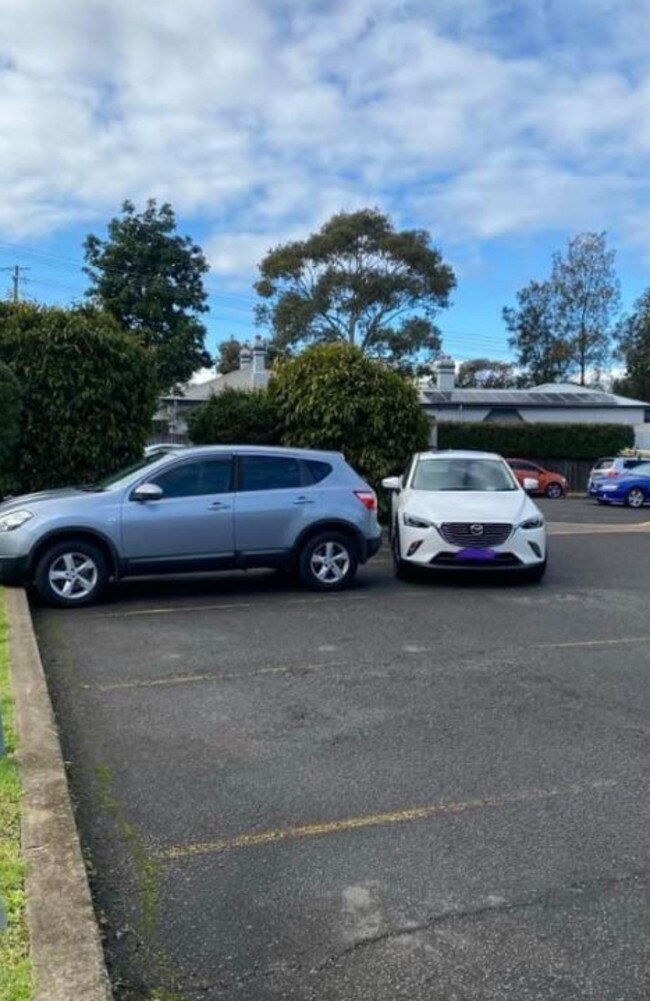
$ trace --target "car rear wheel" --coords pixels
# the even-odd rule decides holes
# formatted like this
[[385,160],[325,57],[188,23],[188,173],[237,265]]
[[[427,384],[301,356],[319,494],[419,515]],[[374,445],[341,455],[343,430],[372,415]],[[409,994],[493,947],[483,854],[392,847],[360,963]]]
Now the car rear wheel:
[[106,584],[109,574],[106,558],[98,546],[83,539],[70,539],[54,545],[44,553],[37,565],[34,580],[36,588],[41,598],[48,604],[60,607],[78,607],[90,604],[98,599]]
[[302,581],[311,589],[325,591],[340,590],[350,585],[356,575],[358,560],[356,544],[352,538],[342,533],[325,531],[309,539],[304,545],[299,558],[299,571]]
[[563,488],[561,484],[557,482],[552,482],[547,485],[545,492],[546,497],[550,499],[558,499],[563,496]]
[[643,490],[639,488],[634,488],[628,492],[626,500],[627,505],[637,509],[643,506],[645,502],[645,495]]

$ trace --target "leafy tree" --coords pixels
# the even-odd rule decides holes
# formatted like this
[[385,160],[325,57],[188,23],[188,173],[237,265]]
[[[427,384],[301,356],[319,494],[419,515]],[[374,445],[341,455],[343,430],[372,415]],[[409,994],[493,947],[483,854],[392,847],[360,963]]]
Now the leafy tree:
[[617,355],[624,360],[626,367],[626,376],[614,384],[615,391],[646,401],[650,401],[650,289],[647,289],[635,302],[633,312],[620,321],[616,329],[616,337],[618,344]]
[[491,360],[484,358],[479,358],[466,361],[460,365],[456,382],[457,386],[463,388],[478,388],[505,389],[518,386],[518,381],[513,364],[508,362]]
[[21,406],[21,389],[17,379],[9,367],[0,361],[0,491],[5,491],[13,488],[15,464],[17,456],[16,451],[20,430]]
[[569,350],[571,369],[579,374],[580,385],[585,385],[588,369],[600,371],[609,357],[613,322],[620,309],[620,286],[614,270],[615,252],[606,249],[606,234],[587,232],[570,239],[564,258],[559,252],[554,255],[551,282],[554,291],[556,332]]
[[393,364],[408,366],[422,351],[434,355],[440,348],[440,335],[433,321],[438,310],[447,306],[455,281],[454,273],[431,243],[430,235],[424,230],[395,230],[389,218],[377,210],[335,214],[320,230],[305,240],[293,242],[271,249],[259,266],[260,278],[254,287],[264,302],[257,308],[257,319],[272,328],[275,347],[281,353],[303,343],[342,341],[357,346],[368,355],[384,359]]
[[159,387],[162,392],[188,380],[196,369],[212,364],[205,347],[206,329],[198,317],[208,311],[202,277],[208,270],[208,265],[200,248],[188,237],[181,237],[176,232],[176,220],[172,207],[166,203],[158,207],[155,200],[150,198],[144,211],[138,214],[130,200],[123,203],[121,217],[112,218],[108,226],[108,240],[89,234],[84,243],[86,266],[84,270],[92,282],[87,294],[92,303],[112,315],[124,329],[133,332],[152,353]]
[[614,252],[606,249],[606,234],[588,232],[569,239],[565,255],[553,254],[551,277],[545,282],[531,282],[517,294],[517,309],[505,308],[503,313],[506,324],[511,334],[510,343],[517,353],[518,364],[527,371],[533,383],[561,380],[576,374],[581,385],[585,385],[589,370],[600,373],[609,356],[613,321],[620,307],[620,286],[614,271]]
[[188,428],[190,439],[196,444],[244,444],[267,445],[279,443],[279,433],[275,408],[266,390],[249,391],[227,388],[220,393],[213,395],[210,399],[193,410],[188,419]]
[[531,385],[562,381],[566,378],[570,365],[570,353],[567,345],[555,332],[555,300],[551,283],[532,281],[517,293],[517,308],[506,307],[503,311],[503,316],[510,334],[509,344],[516,352],[518,365],[525,373],[523,380]]
[[0,311],[0,360],[9,366],[22,386],[23,400],[16,473],[16,489],[23,491],[94,481],[141,456],[158,396],[147,351],[109,316],[87,308],[70,310],[22,305],[4,305]]
[[240,341],[234,338],[230,338],[227,340],[220,342],[218,346],[219,358],[217,365],[218,372],[224,375],[238,369],[240,352],[243,345]]
[[295,358],[279,363],[269,385],[269,394],[275,405],[284,445],[330,449],[343,452],[347,460],[376,487],[382,477],[403,470],[412,453],[427,447],[429,438],[429,423],[420,405],[416,389],[403,375],[388,368],[384,363],[367,357],[359,347],[344,342],[313,346]]

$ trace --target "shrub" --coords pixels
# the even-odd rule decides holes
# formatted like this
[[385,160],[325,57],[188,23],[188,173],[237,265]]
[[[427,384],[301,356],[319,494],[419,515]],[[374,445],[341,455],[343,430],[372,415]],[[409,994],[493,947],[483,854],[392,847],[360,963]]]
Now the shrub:
[[634,429],[629,426],[613,424],[495,423],[475,422],[450,422],[437,424],[437,444],[439,449],[474,449],[496,452],[505,456],[535,459],[564,459],[568,460],[593,459],[603,456],[617,454],[620,450],[634,445]]
[[188,419],[188,430],[190,438],[195,444],[249,444],[264,445],[277,444],[280,438],[276,417],[275,408],[266,390],[254,390],[250,391],[228,388],[219,394],[215,395],[192,411]]
[[13,489],[15,476],[16,448],[20,431],[21,401],[21,391],[18,381],[8,366],[0,361],[0,494]]
[[30,490],[93,481],[139,457],[149,433],[157,396],[148,353],[110,317],[90,310],[4,305],[0,311],[0,359],[12,369],[22,387],[23,405],[16,472],[16,490]]
[[310,348],[296,358],[281,362],[270,383],[269,394],[276,407],[284,445],[339,450],[346,458],[375,488],[383,477],[403,470],[412,453],[427,447],[429,436],[429,423],[419,403],[416,389],[406,378],[377,361],[370,359],[359,349],[349,344],[331,343]]

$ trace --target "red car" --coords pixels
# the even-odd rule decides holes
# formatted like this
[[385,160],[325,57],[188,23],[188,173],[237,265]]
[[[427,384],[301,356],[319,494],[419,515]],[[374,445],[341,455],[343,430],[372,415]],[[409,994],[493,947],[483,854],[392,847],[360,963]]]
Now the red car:
[[568,480],[560,474],[545,469],[529,461],[520,459],[506,459],[519,483],[523,486],[525,479],[535,479],[538,483],[538,489],[530,492],[543,495],[555,499],[562,497],[568,490]]

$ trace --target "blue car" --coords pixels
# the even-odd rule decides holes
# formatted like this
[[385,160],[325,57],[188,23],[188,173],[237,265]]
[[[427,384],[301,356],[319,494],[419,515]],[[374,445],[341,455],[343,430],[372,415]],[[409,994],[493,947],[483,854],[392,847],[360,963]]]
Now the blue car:
[[650,502],[650,462],[642,462],[633,469],[626,471],[614,479],[601,480],[596,487],[596,498],[599,503],[610,503],[626,504],[633,508],[640,508],[645,504]]

